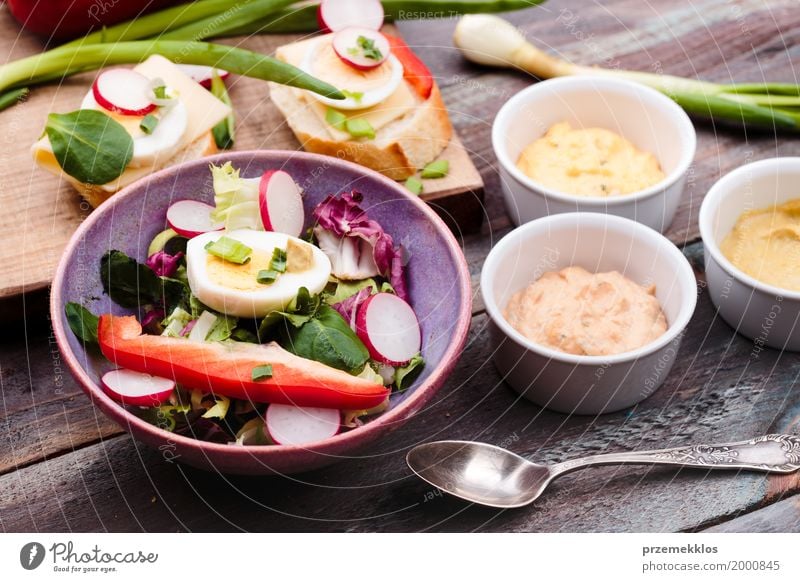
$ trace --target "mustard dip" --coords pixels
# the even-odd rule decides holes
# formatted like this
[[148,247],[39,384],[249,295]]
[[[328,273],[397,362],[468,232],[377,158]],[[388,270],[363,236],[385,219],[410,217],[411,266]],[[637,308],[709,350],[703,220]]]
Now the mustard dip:
[[535,282],[512,296],[503,314],[507,321],[518,331],[530,340],[553,349],[576,355],[612,355],[634,350],[652,342],[667,330],[666,318],[655,295],[655,286],[643,287],[615,271],[593,274],[582,268],[572,266],[557,272],[547,272]]
[[638,150],[630,141],[611,131],[599,128],[573,129],[568,122],[561,122],[554,125],[540,138],[528,145],[523,151],[517,163],[519,169],[532,179],[547,187],[563,193],[589,197],[607,197],[623,195],[643,190],[661,181],[665,176],[654,154]]
[[765,283],[788,290],[800,291],[800,198],[782,204],[763,209],[746,211],[740,216],[731,232],[727,235],[720,246],[721,251],[732,264],[747,274]]

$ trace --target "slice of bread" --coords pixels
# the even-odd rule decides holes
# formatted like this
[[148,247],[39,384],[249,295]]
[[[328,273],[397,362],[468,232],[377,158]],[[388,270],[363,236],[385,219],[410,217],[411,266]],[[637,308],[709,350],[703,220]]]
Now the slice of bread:
[[270,83],[270,94],[273,102],[283,114],[296,137],[306,151],[333,156],[351,161],[375,170],[395,180],[405,179],[438,157],[447,146],[453,134],[453,129],[439,90],[436,85],[427,101],[417,98],[417,105],[402,116],[377,130],[375,139],[360,138],[356,139],[338,140],[333,137],[323,121],[314,112],[306,99],[314,99],[290,87]]
[[179,151],[173,156],[156,167],[149,168],[146,172],[137,172],[137,176],[131,176],[131,180],[124,179],[124,173],[121,180],[112,189],[107,185],[93,185],[80,182],[66,174],[62,174],[89,203],[92,207],[96,207],[109,198],[117,191],[134,182],[143,176],[174,165],[208,156],[218,151],[212,132],[208,132]]

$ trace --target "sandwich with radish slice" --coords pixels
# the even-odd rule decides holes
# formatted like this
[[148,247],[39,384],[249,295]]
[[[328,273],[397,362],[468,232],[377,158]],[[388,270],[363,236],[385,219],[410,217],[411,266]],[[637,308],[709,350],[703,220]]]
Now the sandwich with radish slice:
[[340,88],[348,99],[337,101],[302,90],[271,84],[271,98],[283,114],[298,140],[307,151],[343,158],[378,171],[395,180],[405,180],[438,158],[450,142],[453,130],[445,105],[431,73],[403,40],[382,30],[383,8],[379,0],[323,0],[318,7],[319,26],[326,34],[279,47],[276,52],[276,57]]
[[[36,163],[45,169],[68,180],[92,206],[97,206],[115,192],[140,178],[170,165],[199,158],[218,151],[211,130],[231,113],[230,107],[214,96],[177,65],[159,55],[154,55],[132,68],[118,67],[106,69],[99,73],[76,112],[49,115],[43,137],[32,146],[32,154]],[[76,140],[69,138],[79,133],[96,138],[96,144],[81,148]],[[193,72],[201,77],[206,73],[198,70]]]

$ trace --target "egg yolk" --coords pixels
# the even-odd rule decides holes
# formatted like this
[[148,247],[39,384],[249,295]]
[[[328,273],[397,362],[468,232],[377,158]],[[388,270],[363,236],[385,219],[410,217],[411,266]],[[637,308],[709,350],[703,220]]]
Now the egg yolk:
[[250,256],[250,261],[241,265],[230,262],[210,254],[207,257],[207,275],[212,282],[230,289],[245,291],[261,290],[265,286],[257,281],[258,271],[271,269],[272,252],[268,253],[254,249]]

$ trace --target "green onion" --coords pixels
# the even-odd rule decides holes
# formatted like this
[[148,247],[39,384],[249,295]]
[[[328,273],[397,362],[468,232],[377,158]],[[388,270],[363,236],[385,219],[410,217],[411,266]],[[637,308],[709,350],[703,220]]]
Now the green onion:
[[285,250],[276,247],[273,252],[273,254],[270,265],[272,270],[282,273],[286,271],[287,263],[287,254]]
[[159,34],[158,38],[165,40],[199,40],[205,38],[226,36],[231,31],[246,25],[255,20],[266,17],[291,4],[296,0],[252,0],[248,2],[234,2],[232,6],[221,14],[213,14]]
[[233,147],[235,138],[235,120],[232,102],[228,93],[225,83],[218,74],[216,69],[212,69],[211,89],[210,90],[213,95],[231,108],[231,112],[227,117],[212,128],[212,135],[218,148],[223,149],[229,149]]
[[425,166],[421,173],[421,177],[424,179],[437,179],[444,178],[449,172],[449,160],[437,160]]
[[344,114],[337,110],[332,108],[328,108],[326,112],[326,122],[333,127],[337,129],[342,131],[346,131],[346,126],[347,118]]
[[[539,4],[545,0],[382,0],[385,16],[385,22],[419,18],[421,13],[434,17],[450,18],[458,14],[502,12],[525,9]],[[317,3],[308,3],[299,8],[285,8],[268,17],[256,20],[237,29],[229,30],[228,34],[235,36],[266,33],[315,32],[319,29],[317,17]]]
[[252,249],[239,241],[225,236],[223,236],[215,241],[210,242],[204,247],[207,252],[226,261],[238,264],[244,264],[249,262]]
[[343,89],[341,91],[343,95],[347,98],[351,98],[358,103],[360,103],[364,95],[364,92],[350,91]]
[[257,275],[257,282],[260,284],[270,284],[274,283],[277,279],[280,273],[274,270],[260,270]]
[[273,369],[271,364],[267,364],[254,367],[252,371],[252,381],[256,382],[259,381],[272,378],[273,376]]
[[150,135],[154,131],[157,126],[159,121],[157,117],[151,114],[147,114],[141,121],[139,126],[142,131],[146,134]]
[[353,119],[348,119],[345,123],[346,130],[352,137],[365,137],[373,140],[376,136],[375,130],[367,120],[359,118],[355,118]]
[[228,46],[202,42],[164,41],[131,41],[110,45],[96,44],[57,49],[8,63],[0,67],[0,96],[8,90],[55,79],[62,79],[75,73],[115,64],[139,62],[154,54],[159,54],[175,62],[203,65],[219,68],[235,73],[308,90],[336,99],[344,99],[344,95],[336,88],[307,74],[295,67],[273,58],[251,51]]
[[423,183],[415,177],[411,175],[405,182],[405,187],[414,194],[419,196],[423,191]]
[[734,122],[746,126],[800,130],[800,85],[776,83],[721,84],[654,73],[580,66],[554,57],[528,42],[512,24],[498,17],[485,14],[464,16],[458,24],[454,36],[454,43],[469,60],[485,65],[517,67],[542,79],[573,75],[602,76],[625,79],[647,85],[663,93],[675,101],[688,113],[718,121]]
[[360,48],[365,58],[377,61],[381,60],[383,56],[380,50],[375,45],[375,40],[362,36],[358,36],[357,41],[357,48],[353,49],[357,55]]
[[16,104],[24,99],[29,94],[29,89],[24,87],[19,89],[9,91],[0,95],[0,111],[11,106]]

